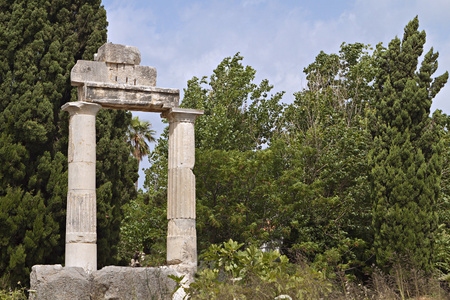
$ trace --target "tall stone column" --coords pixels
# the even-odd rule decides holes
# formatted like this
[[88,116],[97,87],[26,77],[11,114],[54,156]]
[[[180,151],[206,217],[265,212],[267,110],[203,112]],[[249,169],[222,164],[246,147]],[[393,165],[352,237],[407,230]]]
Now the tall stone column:
[[195,163],[195,147],[194,124],[195,120],[198,116],[203,114],[203,110],[173,108],[168,112],[161,115],[169,120],[168,187],[167,191],[168,195],[167,216],[168,220],[167,253],[167,263],[170,265],[182,264],[195,272],[197,264],[197,246],[195,221],[196,217],[195,208],[195,177],[192,171]]
[[96,135],[95,124],[97,112],[101,109],[101,105],[84,102],[69,102],[62,106],[62,110],[70,112],[69,127],[68,168],[68,187],[67,204],[66,233],[65,266],[76,267],[82,267],[85,271],[89,273],[97,269],[97,255],[96,210]]

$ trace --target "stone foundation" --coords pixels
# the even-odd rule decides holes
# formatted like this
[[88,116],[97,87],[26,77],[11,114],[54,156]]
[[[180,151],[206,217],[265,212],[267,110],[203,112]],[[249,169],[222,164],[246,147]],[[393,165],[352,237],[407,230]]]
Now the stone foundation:
[[[181,276],[178,272],[171,267],[147,268],[144,267],[140,268],[109,266],[97,271],[88,274],[80,267],[63,267],[60,265],[34,265],[30,276],[31,282],[30,296],[29,299],[46,300],[85,300],[112,299],[116,300],[123,299],[178,299],[180,295],[171,296],[177,285],[174,280],[170,279],[168,275]],[[183,289],[179,289],[177,294],[184,292]]]

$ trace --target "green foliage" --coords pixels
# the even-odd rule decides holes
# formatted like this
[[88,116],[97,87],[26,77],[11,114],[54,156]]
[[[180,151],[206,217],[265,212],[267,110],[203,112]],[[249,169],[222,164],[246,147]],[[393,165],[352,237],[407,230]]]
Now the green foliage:
[[436,243],[436,268],[450,279],[450,182],[449,184],[450,176],[450,160],[450,136],[448,130],[450,120],[450,116],[445,116],[443,122],[446,128],[442,140],[444,150],[442,153],[442,171],[440,197],[437,210],[439,223],[438,229],[435,241]]
[[25,289],[23,288],[21,289],[17,289],[8,291],[4,290],[0,290],[0,300],[25,300],[29,298],[26,296]]
[[196,274],[196,281],[186,290],[193,299],[208,299],[222,297],[226,299],[272,299],[281,295],[288,295],[296,299],[316,299],[327,296],[331,291],[331,284],[323,279],[321,274],[305,266],[301,267],[290,265],[287,257],[275,251],[264,252],[253,245],[243,250],[239,250],[243,245],[231,240],[220,245],[213,245],[201,256],[208,266]]
[[[148,191],[143,195],[143,199],[147,199],[144,206],[140,205],[138,209],[147,215],[151,220],[155,220],[147,230],[154,233],[158,233],[162,236],[153,238],[142,244],[143,252],[155,258],[156,262],[165,261],[167,228],[168,224],[167,217],[167,189],[168,167],[168,126],[157,141],[154,150],[150,153],[149,158],[151,164],[150,168],[145,170],[146,176],[144,186]],[[137,243],[135,246],[142,245]],[[144,218],[143,222],[147,222]],[[153,266],[155,264],[150,261]]]
[[124,205],[124,217],[121,224],[120,233],[120,240],[119,255],[123,262],[128,263],[136,252],[145,253],[145,261],[140,261],[140,265],[152,265],[150,266],[160,265],[165,262],[166,256],[166,239],[167,233],[166,206],[163,203],[156,202],[156,198],[149,197],[149,194],[139,194],[137,198]]
[[168,127],[166,127],[160,137],[156,142],[154,150],[150,153],[149,157],[149,161],[151,164],[150,168],[146,169],[145,172],[146,178],[145,176],[144,188],[147,188],[149,193],[151,197],[156,197],[159,199],[157,201],[163,202],[163,199],[167,200],[167,188],[168,166]]
[[[214,71],[208,82],[205,76],[200,81],[197,77],[190,80],[182,103],[183,107],[203,109],[205,114],[196,121],[195,133],[196,143],[196,165],[194,172],[197,177],[197,198],[199,249],[205,249],[212,243],[217,243],[232,238],[241,242],[252,243],[270,242],[275,235],[272,231],[271,216],[276,214],[276,198],[271,196],[272,182],[269,169],[272,155],[271,151],[259,150],[269,144],[279,123],[283,108],[280,102],[283,93],[269,94],[273,87],[265,79],[258,85],[253,82],[256,72],[252,67],[243,65],[241,56],[237,54],[232,57],[225,58]],[[216,170],[212,174],[209,170]]]
[[[371,208],[367,178],[368,169],[367,156],[371,138],[367,126],[367,105],[373,95],[372,83],[375,74],[367,46],[360,44],[343,44],[339,55],[321,53],[305,71],[310,82],[309,88],[297,93],[295,102],[287,107],[279,103],[282,94],[268,95],[271,88],[265,80],[258,86],[252,83],[256,71],[241,64],[242,57],[237,55],[222,62],[208,81],[206,77],[189,81],[183,102],[184,107],[204,109],[206,114],[196,121],[196,164],[194,171],[196,178],[198,247],[200,251],[230,238],[248,245],[265,245],[269,247],[278,247],[293,260],[305,257],[331,275],[337,270],[361,270],[370,256],[371,234],[370,230]],[[151,166],[146,172],[146,185],[151,196],[165,202],[167,178],[167,131],[150,156]]]
[[259,149],[271,139],[281,113],[283,106],[279,103],[283,93],[279,93],[269,96],[272,87],[267,80],[263,80],[258,86],[253,81],[257,72],[249,66],[244,66],[241,62],[243,58],[239,53],[234,56],[225,58],[214,71],[208,83],[206,76],[201,79],[195,77],[189,81],[182,104],[183,107],[204,110],[204,115],[195,122],[196,149],[239,150],[241,151]]
[[[219,243],[230,238],[250,244],[260,244],[264,242],[268,243],[280,239],[282,235],[280,229],[272,222],[279,212],[280,204],[276,196],[276,187],[271,177],[271,169],[275,154],[270,149],[255,151],[247,151],[243,152],[235,150],[226,151],[222,150],[197,150],[195,172],[196,176],[197,212],[197,225],[199,241],[199,249],[206,249],[210,244]],[[216,170],[210,174],[209,170]]]
[[[265,79],[258,85],[253,83],[255,72],[251,67],[242,65],[242,57],[238,55],[224,59],[214,71],[211,77],[194,78],[188,82],[182,107],[203,109],[206,113],[196,120],[196,164],[194,170],[196,178],[198,250],[203,251],[213,244],[232,239],[240,244],[277,248],[293,262],[301,262],[305,259],[324,276],[336,279],[341,275],[346,280],[367,279],[372,271],[371,266],[375,261],[375,250],[380,255],[380,244],[397,247],[400,243],[395,234],[401,232],[411,237],[416,234],[423,242],[424,250],[418,250],[416,255],[422,255],[435,236],[426,236],[420,232],[426,222],[436,229],[437,224],[436,205],[441,205],[440,224],[448,223],[448,211],[445,198],[438,198],[439,185],[440,159],[436,154],[442,151],[441,136],[445,136],[445,117],[439,114],[428,118],[430,101],[446,81],[446,74],[433,80],[429,79],[437,67],[437,55],[432,52],[426,55],[419,72],[409,59],[421,56],[416,46],[423,42],[424,36],[418,35],[401,47],[414,54],[403,54],[401,50],[386,50],[379,45],[372,55],[370,46],[359,43],[342,45],[338,54],[320,53],[304,71],[308,80],[308,87],[294,94],[296,100],[290,105],[280,104],[282,93],[270,95],[271,87]],[[167,168],[167,130],[150,156],[151,166],[146,172],[146,185],[149,195],[162,203],[166,200]],[[404,200],[413,196],[417,207],[426,203],[433,212],[428,219],[416,209],[397,219],[391,217],[390,213],[401,208],[401,204],[384,209],[373,201],[386,201],[373,191],[378,190],[382,193],[395,191]],[[402,177],[396,177],[392,167],[384,169],[374,186],[374,163],[381,165],[385,163],[405,167]],[[447,225],[443,225],[439,239],[442,262],[446,265]],[[392,240],[381,242],[378,230],[390,222],[401,224],[395,229],[386,229]],[[205,277],[214,281],[216,274],[211,270],[205,271]],[[425,191],[434,199],[430,202],[416,191]],[[414,180],[414,173],[421,178]]]
[[429,116],[431,101],[447,81],[448,72],[434,79],[430,78],[436,70],[438,54],[431,49],[424,57],[420,67],[417,72],[418,60],[422,54],[425,41],[425,31],[418,32],[419,21],[417,17],[405,27],[403,39],[395,38],[389,44],[388,50],[378,45],[376,55],[377,75],[375,80],[376,96],[373,104],[374,110],[371,116],[371,132],[374,139],[374,146],[370,153],[370,161],[371,169],[370,178],[372,190],[373,210],[374,246],[377,264],[386,270],[390,269],[390,264],[396,256],[409,255],[421,270],[431,271],[434,258],[434,241],[438,223],[436,212],[439,197],[442,162],[441,156],[442,150],[442,125],[440,113],[436,112],[431,119]]
[[[195,78],[189,81],[182,107],[205,109],[205,115],[197,119],[195,128],[196,140],[196,166],[194,171],[197,176],[197,220],[199,239],[199,249],[207,248],[211,243],[217,243],[230,238],[248,242],[258,240],[260,244],[263,240],[270,240],[265,230],[270,213],[270,207],[276,205],[270,201],[270,181],[264,182],[266,169],[265,162],[271,153],[263,151],[253,151],[268,143],[272,137],[283,107],[279,102],[282,94],[268,95],[272,87],[264,80],[259,86],[253,83],[255,70],[248,66],[244,67],[241,62],[243,58],[237,54],[233,57],[224,59],[214,72],[209,81],[205,77],[201,80]],[[156,197],[162,204],[167,198],[166,190],[167,182],[167,142],[168,134],[166,130],[150,156],[151,167],[146,172],[145,184],[151,197]],[[218,171],[211,174],[210,169]],[[266,213],[261,214],[264,209]]]
[[367,53],[368,47],[361,44],[342,44],[340,55],[320,53],[314,62],[304,69],[309,81],[308,88],[296,93],[294,103],[287,107],[284,114],[284,127],[271,146],[279,170],[275,173],[277,180],[277,194],[282,205],[277,217],[277,228],[284,227],[283,250],[293,260],[303,256],[314,263],[316,267],[333,276],[337,271],[352,272],[360,275],[366,271],[367,262],[371,255],[370,250],[372,235],[370,230],[371,208],[367,178],[368,167],[367,156],[370,145],[370,136],[367,126],[367,107],[373,95],[373,88],[369,85],[374,75],[371,56]]
[[128,141],[130,145],[132,155],[138,160],[138,164],[142,160],[144,156],[148,155],[150,150],[147,142],[155,142],[154,134],[156,133],[153,129],[152,131],[150,122],[142,121],[137,116],[132,119],[128,129]]
[[97,137],[97,171],[96,175],[97,193],[97,224],[98,266],[101,267],[108,265],[113,265],[118,263],[118,246],[120,239],[120,229],[123,213],[122,206],[136,197],[135,183],[138,177],[136,160],[130,154],[129,146],[126,142],[128,131],[128,125],[131,119],[131,113],[123,111],[107,110],[100,110],[96,117]]
[[[150,152],[147,142],[155,142],[156,140],[154,136],[156,132],[151,129],[151,123],[146,121],[141,121],[137,116],[132,119],[130,124],[128,128],[128,136],[127,140],[129,144],[132,155],[137,159],[138,165],[138,171],[139,169],[139,165],[145,155],[146,157]],[[138,191],[138,181],[135,181],[135,187]]]

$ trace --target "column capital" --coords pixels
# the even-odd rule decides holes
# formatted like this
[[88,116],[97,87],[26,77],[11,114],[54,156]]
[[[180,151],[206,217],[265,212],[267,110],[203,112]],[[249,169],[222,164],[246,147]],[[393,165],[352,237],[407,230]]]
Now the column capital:
[[161,117],[164,118],[168,119],[169,122],[177,122],[194,123],[197,117],[203,115],[205,111],[196,109],[178,108],[171,108],[171,109],[161,114]]
[[101,105],[89,102],[75,101],[77,102],[68,102],[64,104],[61,108],[61,109],[70,113],[70,115],[79,114],[94,115],[94,117],[97,113],[102,107]]

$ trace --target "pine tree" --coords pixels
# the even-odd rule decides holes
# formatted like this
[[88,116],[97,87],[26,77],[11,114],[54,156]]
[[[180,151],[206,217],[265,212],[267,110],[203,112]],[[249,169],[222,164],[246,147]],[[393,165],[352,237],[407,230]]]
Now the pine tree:
[[373,209],[374,247],[377,263],[382,268],[389,270],[393,261],[399,259],[408,259],[422,270],[430,271],[433,259],[433,246],[434,234],[437,228],[436,203],[438,198],[442,163],[440,156],[442,145],[440,141],[441,127],[438,122],[439,112],[429,117],[432,100],[448,79],[448,72],[434,79],[430,78],[438,68],[438,53],[434,53],[432,49],[425,55],[418,72],[417,68],[427,34],[418,31],[419,22],[417,17],[405,27],[403,39],[395,38],[389,43],[388,50],[378,46],[376,55],[378,71],[375,82],[376,96],[372,118],[372,135],[374,139],[374,147],[370,154],[371,171],[370,176],[372,189]]
[[[68,114],[60,110],[65,102],[76,100],[76,90],[70,86],[70,70],[78,59],[92,59],[95,52],[106,40],[106,13],[99,0],[48,1],[0,0],[0,203],[0,273],[14,285],[19,281],[26,282],[32,265],[62,263],[65,239],[65,217],[67,186],[67,160]],[[120,205],[134,194],[133,182],[136,176],[136,163],[130,156],[125,140],[126,132],[131,116],[127,112],[102,110],[97,119],[98,160],[97,179],[99,205],[98,212],[99,266],[114,259],[116,248],[110,245],[117,243],[120,218]]]

